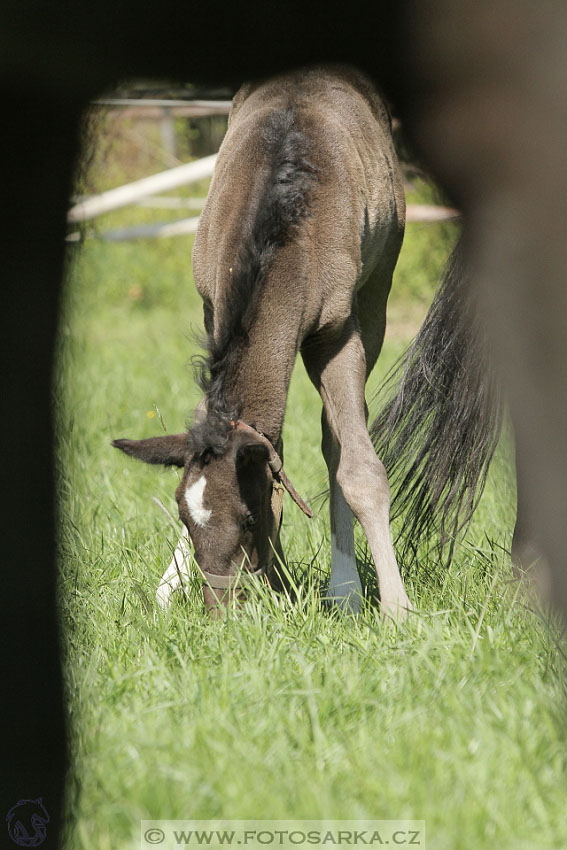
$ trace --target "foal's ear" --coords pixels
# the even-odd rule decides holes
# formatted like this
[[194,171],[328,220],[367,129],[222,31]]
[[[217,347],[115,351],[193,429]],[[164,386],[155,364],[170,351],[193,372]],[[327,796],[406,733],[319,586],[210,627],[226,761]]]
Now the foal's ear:
[[112,446],[120,449],[127,454],[146,463],[159,465],[183,467],[185,463],[188,444],[187,432],[182,434],[168,435],[138,440],[119,439],[112,441]]
[[269,458],[269,452],[267,446],[256,440],[247,439],[242,441],[236,449],[235,458],[237,465],[242,466],[249,464],[263,464],[268,462]]

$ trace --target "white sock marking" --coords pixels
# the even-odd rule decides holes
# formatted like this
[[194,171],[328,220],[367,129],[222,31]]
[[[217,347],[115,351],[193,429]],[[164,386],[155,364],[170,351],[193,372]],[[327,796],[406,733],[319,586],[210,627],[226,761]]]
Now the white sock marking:
[[188,509],[192,518],[196,525],[204,528],[211,516],[211,510],[205,508],[203,504],[203,497],[206,484],[206,479],[203,474],[195,483],[188,487],[185,493],[185,498]]
[[182,535],[173,554],[172,560],[161,580],[156,592],[156,596],[159,606],[165,609],[170,605],[172,594],[180,588],[184,583],[188,583],[191,573],[190,561],[191,557],[189,547],[187,542],[188,538],[188,533],[184,527]]
[[362,589],[356,563],[354,548],[353,517],[350,509],[338,484],[334,481],[334,516],[331,520],[333,530],[331,536],[332,554],[331,575],[329,587],[329,595],[334,598],[340,607],[356,612],[360,609],[362,594]]

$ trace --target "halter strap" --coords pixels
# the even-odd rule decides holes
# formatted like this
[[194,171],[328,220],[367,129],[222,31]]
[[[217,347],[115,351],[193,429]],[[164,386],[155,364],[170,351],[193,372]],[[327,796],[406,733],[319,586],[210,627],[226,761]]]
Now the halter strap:
[[230,575],[232,576],[213,574],[203,570],[196,565],[203,579],[203,583],[205,583],[216,589],[238,589],[254,583],[260,577],[265,574],[267,568],[259,568],[253,572],[243,572],[238,575]]
[[288,478],[283,469],[283,464],[273,445],[267,437],[252,426],[239,420],[231,423],[235,429],[246,431],[254,434],[268,449],[269,454],[268,463],[275,479],[283,485],[292,498],[301,509],[309,518],[313,518],[313,512],[306,503],[299,495]]

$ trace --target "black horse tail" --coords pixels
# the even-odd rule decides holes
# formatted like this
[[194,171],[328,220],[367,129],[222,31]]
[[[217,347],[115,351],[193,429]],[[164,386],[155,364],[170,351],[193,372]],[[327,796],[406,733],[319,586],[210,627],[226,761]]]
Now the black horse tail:
[[422,542],[430,540],[434,532],[439,533],[439,554],[450,561],[458,534],[466,530],[484,488],[490,463],[498,442],[502,423],[502,404],[495,377],[490,367],[488,345],[476,320],[472,291],[463,261],[462,245],[460,241],[451,255],[438,291],[424,322],[413,343],[391,370],[378,394],[384,394],[387,400],[370,428],[374,446],[386,469],[392,490],[391,518],[403,515],[403,530],[396,541],[402,557],[411,559]]

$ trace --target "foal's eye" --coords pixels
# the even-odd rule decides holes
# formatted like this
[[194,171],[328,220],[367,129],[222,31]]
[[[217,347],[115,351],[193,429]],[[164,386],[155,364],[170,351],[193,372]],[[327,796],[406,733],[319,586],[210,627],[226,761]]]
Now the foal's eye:
[[250,513],[246,516],[244,520],[244,524],[246,528],[253,528],[257,524],[258,520],[258,515]]

